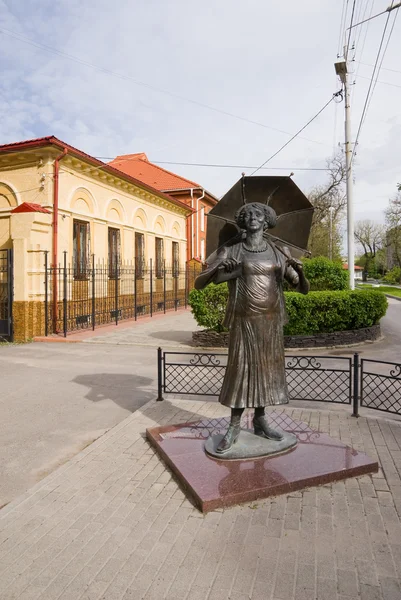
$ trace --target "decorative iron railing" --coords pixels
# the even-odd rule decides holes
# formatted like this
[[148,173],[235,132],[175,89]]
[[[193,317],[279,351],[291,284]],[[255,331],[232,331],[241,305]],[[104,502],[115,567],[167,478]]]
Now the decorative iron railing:
[[[401,364],[359,358],[359,354],[355,353],[353,358],[337,356],[323,356],[287,355],[285,359],[286,363],[286,376],[290,400],[299,400],[334,403],[352,405],[353,416],[358,416],[358,410],[360,406],[397,414],[401,414]],[[218,396],[223,382],[227,363],[227,353],[191,352],[166,352],[158,348],[158,400],[163,400],[164,394],[208,396]]]
[[361,406],[381,411],[397,414],[401,414],[401,364],[369,359],[361,359]]
[[106,262],[96,262],[95,257],[77,270],[77,265],[68,263],[65,252],[62,263],[56,267],[48,265],[48,256],[46,252],[45,259],[45,335],[52,333],[61,333],[65,335],[69,332],[81,329],[94,329],[100,325],[110,323],[118,324],[121,320],[136,319],[143,315],[152,316],[156,313],[187,306],[189,293],[200,270],[200,265],[189,266],[185,265],[181,267],[175,263],[171,266],[164,261],[161,270],[156,271],[151,259],[148,264],[129,261],[113,264],[113,268]]

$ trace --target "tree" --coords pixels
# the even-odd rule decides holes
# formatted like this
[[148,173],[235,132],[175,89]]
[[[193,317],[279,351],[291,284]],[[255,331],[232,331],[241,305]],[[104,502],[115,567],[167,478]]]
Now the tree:
[[383,226],[370,220],[362,220],[357,222],[356,222],[354,230],[355,239],[363,249],[362,263],[361,265],[364,269],[364,280],[366,280],[368,274],[375,276],[377,268],[376,262],[376,258],[379,250],[381,250],[385,244],[386,232]]
[[385,221],[387,230],[386,237],[386,241],[388,249],[388,267],[398,266],[401,267],[401,189],[393,198],[389,200],[389,205],[385,211]]
[[314,212],[308,246],[312,257],[317,256],[327,256],[333,259],[340,259],[341,255],[341,236],[340,225],[346,203],[345,183],[346,177],[346,169],[343,152],[340,152],[330,159],[327,160],[328,174],[328,181],[323,185],[317,186],[310,191],[308,197],[314,208]]

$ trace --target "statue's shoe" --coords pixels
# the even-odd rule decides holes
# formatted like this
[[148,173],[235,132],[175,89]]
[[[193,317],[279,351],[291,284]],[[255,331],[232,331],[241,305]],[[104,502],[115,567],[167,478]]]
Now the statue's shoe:
[[233,445],[237,442],[240,432],[240,426],[236,426],[230,425],[225,435],[221,441],[216,449],[217,453],[221,454],[225,453],[231,449]]
[[266,421],[265,417],[258,417],[253,419],[254,433],[258,436],[265,437],[271,440],[277,441],[281,441],[284,437],[282,433],[270,427]]

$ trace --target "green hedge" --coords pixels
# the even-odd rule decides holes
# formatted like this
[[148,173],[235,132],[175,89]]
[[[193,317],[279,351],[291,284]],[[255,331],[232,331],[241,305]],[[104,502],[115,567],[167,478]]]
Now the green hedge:
[[[295,292],[284,292],[289,320],[283,331],[287,335],[309,335],[319,333],[357,329],[371,326],[378,323],[381,318],[385,315],[387,307],[387,300],[384,294],[378,290],[352,290],[311,292],[306,296]],[[223,322],[228,295],[228,289],[226,284],[215,285],[211,284],[201,291],[191,290],[189,300],[193,314],[199,326],[219,332],[224,331]]]
[[310,259],[303,259],[304,270],[306,277],[309,281],[311,291],[336,290],[344,290],[348,289],[348,272],[344,270],[341,263],[332,261],[325,257],[320,256]]
[[293,292],[286,292],[285,296],[289,322],[284,328],[284,334],[289,335],[307,335],[319,333],[358,329],[375,325],[385,315],[387,308],[387,300],[384,294],[378,290],[346,290],[344,291],[331,291],[311,292],[307,295],[303,295]]

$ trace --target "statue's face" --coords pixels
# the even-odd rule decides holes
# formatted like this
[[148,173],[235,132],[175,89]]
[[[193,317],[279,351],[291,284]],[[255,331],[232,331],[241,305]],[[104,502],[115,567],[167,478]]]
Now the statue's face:
[[251,205],[246,209],[243,219],[247,231],[258,231],[264,228],[265,218],[265,214],[263,210],[257,206]]

